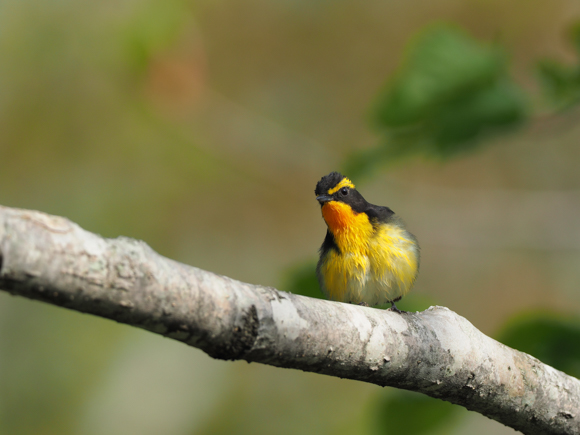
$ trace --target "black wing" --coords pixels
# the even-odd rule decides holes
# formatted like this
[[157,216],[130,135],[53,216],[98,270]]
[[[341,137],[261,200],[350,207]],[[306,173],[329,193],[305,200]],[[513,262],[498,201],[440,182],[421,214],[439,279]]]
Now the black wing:
[[381,223],[387,223],[393,220],[394,213],[391,209],[387,207],[370,204],[369,203],[367,208],[364,212],[366,213],[370,220],[372,224]]

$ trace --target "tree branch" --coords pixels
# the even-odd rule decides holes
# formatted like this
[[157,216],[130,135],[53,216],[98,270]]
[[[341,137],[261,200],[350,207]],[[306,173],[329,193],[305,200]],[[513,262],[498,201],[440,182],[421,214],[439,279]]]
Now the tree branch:
[[416,391],[466,407],[528,434],[580,434],[580,381],[548,366],[528,355],[509,348],[484,335],[465,319],[444,307],[432,307],[423,312],[402,314],[294,295],[271,288],[247,284],[182,264],[160,256],[142,242],[126,238],[106,239],[86,231],[66,219],[35,212],[0,206],[0,288],[11,293],[143,328],[201,349],[215,358],[255,362],[319,373]]

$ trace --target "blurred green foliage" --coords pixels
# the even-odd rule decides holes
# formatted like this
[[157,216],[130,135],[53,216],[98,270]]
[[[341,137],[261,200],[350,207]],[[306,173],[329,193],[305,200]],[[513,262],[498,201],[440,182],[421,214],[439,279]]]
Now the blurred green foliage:
[[508,346],[527,353],[539,359],[543,362],[572,376],[580,378],[580,319],[576,316],[565,315],[559,312],[543,312],[538,312],[518,314],[506,324],[497,336],[498,340]]
[[372,432],[377,435],[401,434],[412,435],[425,435],[448,434],[450,429],[457,421],[462,408],[447,402],[429,397],[422,394],[401,390],[388,391],[380,394],[374,406],[374,413],[375,425]]
[[509,130],[517,126],[526,118],[527,108],[525,95],[509,77],[505,53],[498,46],[481,43],[455,27],[441,25],[424,30],[408,47],[407,55],[399,69],[379,95],[372,117],[383,138],[380,146],[349,157],[345,171],[354,177],[369,173],[377,163],[412,154],[421,154],[445,159],[458,153],[473,149],[480,139],[492,133]]
[[[267,184],[263,172],[256,172],[257,183],[240,187],[236,172],[248,172],[257,155],[249,153],[243,141],[225,149],[195,145],[204,140],[192,113],[179,113],[187,119],[182,125],[157,113],[155,103],[144,105],[143,85],[160,58],[188,79],[195,75],[183,59],[189,50],[170,56],[196,30],[190,1],[101,3],[73,2],[8,2],[0,18],[0,80],[3,84],[0,102],[3,203],[67,215],[87,228],[109,235],[125,234],[143,239],[165,254],[213,270],[227,263],[258,264],[254,255],[243,255],[267,228],[251,233],[249,223],[266,214],[255,193]],[[172,414],[160,406],[144,407],[144,401],[154,395],[187,418],[191,427],[204,420],[203,408],[161,376],[173,366],[153,372],[142,363],[153,359],[134,352],[123,364],[117,353],[124,332],[111,322],[4,296],[1,309],[0,376],[0,433],[83,433],[79,421],[109,421],[112,428],[138,414],[143,427],[160,420],[168,433],[185,433],[168,427]],[[308,110],[309,104],[316,108],[325,93],[312,92],[296,107],[309,123],[336,133],[342,140],[347,130],[334,127],[337,114],[345,113],[340,122],[357,117],[348,108],[359,107],[348,92],[365,97],[365,86],[351,84],[369,82],[362,59],[380,57],[363,43],[375,21],[361,21],[358,14],[339,13],[328,3],[317,5],[324,24],[308,2],[291,13],[273,4],[214,2],[195,16],[202,26],[208,9],[220,9],[219,20],[207,20],[202,47],[207,53],[212,90],[257,113],[252,102],[264,100],[287,109],[288,101],[271,90],[282,89],[297,76],[308,77],[309,87],[338,96],[321,110]],[[377,98],[372,117],[381,135],[381,145],[349,159],[349,177],[369,176],[378,163],[414,154],[445,159],[471,149],[492,133],[514,129],[530,114],[528,100],[508,75],[508,59],[500,46],[481,43],[453,26],[436,26],[420,33],[409,46],[404,62]],[[352,396],[357,383],[312,375],[257,371],[249,378],[246,365],[222,366],[187,348],[196,360],[176,376],[179,382],[213,412],[207,434],[223,428],[236,433],[271,433],[272,425],[291,434],[298,427],[317,427],[310,433],[323,433],[332,424],[351,434],[360,421],[350,415],[365,398]],[[500,340],[578,377],[578,320],[544,313],[513,320],[501,334]],[[418,394],[390,389],[373,395],[375,433],[448,433],[461,408]],[[580,97],[580,63],[567,66],[554,61],[543,61],[539,71],[547,93],[557,106],[571,107]],[[154,384],[152,390],[137,389],[116,417],[106,406],[91,420],[86,415],[105,380],[113,392],[96,401],[112,404],[127,384],[121,380],[141,372],[135,384]],[[285,290],[322,299],[315,274],[314,260],[290,269]],[[219,131],[232,129],[237,140],[251,124],[228,115],[233,109],[213,100]],[[414,291],[397,305],[405,311],[423,310],[433,303]],[[337,136],[296,129],[306,136],[335,145]],[[205,388],[197,378],[191,378],[192,389],[183,380],[196,370],[209,380]],[[230,210],[238,211],[235,235],[228,234]],[[580,26],[570,33],[576,51],[580,53]],[[165,356],[171,344],[159,351],[153,337],[144,345]],[[256,245],[255,251],[266,251],[273,257],[273,244]],[[118,379],[110,376],[121,365],[129,368]],[[218,378],[234,390],[220,393]],[[238,190],[253,194],[235,203]],[[318,168],[329,160],[327,155],[311,164]],[[209,234],[205,240],[193,230],[196,226]],[[296,31],[280,25],[290,18]],[[216,145],[230,137],[211,136]],[[220,258],[214,264],[202,262],[213,255]],[[274,232],[282,238],[280,229],[283,219],[279,219]],[[176,77],[168,73],[161,81],[170,83]],[[262,199],[273,210],[273,196]],[[262,265],[258,275],[263,278],[268,268]],[[200,113],[212,110],[199,102]],[[220,64],[221,36],[225,50]],[[338,89],[339,77],[349,77]],[[220,231],[205,231],[213,223]],[[377,29],[387,27],[383,16]],[[265,144],[277,142],[266,134]],[[333,64],[332,47],[339,53]],[[184,354],[178,354],[174,361],[184,361]],[[227,214],[218,204],[228,204]],[[238,55],[244,62],[231,62]],[[231,369],[232,378],[222,376]],[[198,192],[212,192],[209,198]]]
[[538,65],[538,70],[541,83],[547,96],[552,104],[559,108],[565,109],[577,103],[580,99],[580,23],[576,23],[569,31],[569,38],[578,58],[576,63],[572,65],[565,65],[555,60],[547,59],[540,61]]

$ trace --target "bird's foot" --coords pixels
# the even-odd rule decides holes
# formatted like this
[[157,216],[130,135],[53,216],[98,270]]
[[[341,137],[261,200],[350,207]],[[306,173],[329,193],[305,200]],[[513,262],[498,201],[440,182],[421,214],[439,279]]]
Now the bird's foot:
[[392,306],[386,310],[389,311],[396,312],[400,314],[407,313],[406,311],[400,310],[397,308],[394,302],[391,302]]
[[358,303],[359,306],[370,307],[369,304],[363,301],[363,302]]

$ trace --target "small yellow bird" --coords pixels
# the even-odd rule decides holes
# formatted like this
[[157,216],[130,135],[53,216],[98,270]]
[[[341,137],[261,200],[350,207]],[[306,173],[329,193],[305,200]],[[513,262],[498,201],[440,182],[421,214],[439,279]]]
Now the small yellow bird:
[[320,256],[317,268],[318,281],[323,292],[329,299],[338,301],[370,306],[388,303],[392,304],[390,310],[401,312],[395,305],[411,288],[418,274],[420,258],[419,246],[415,237],[404,228],[403,224],[390,208],[368,203],[358,191],[350,180],[339,173],[333,172],[323,177],[317,184],[315,190],[316,198],[321,206],[322,215],[328,227],[325,239],[320,249]]

